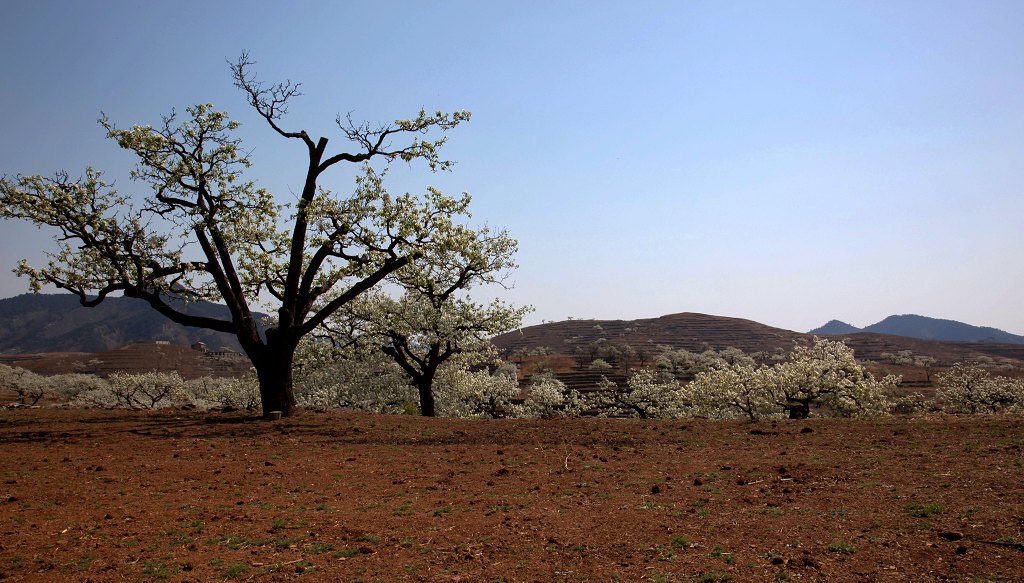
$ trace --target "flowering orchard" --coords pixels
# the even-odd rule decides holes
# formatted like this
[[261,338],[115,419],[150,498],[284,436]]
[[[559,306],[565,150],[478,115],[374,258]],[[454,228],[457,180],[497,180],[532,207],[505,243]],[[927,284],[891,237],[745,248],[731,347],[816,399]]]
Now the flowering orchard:
[[[957,414],[1024,414],[1024,379],[996,376],[981,366],[958,364],[936,375],[935,398],[899,392],[899,376],[874,377],[855,359],[852,349],[840,342],[817,338],[812,345],[796,347],[785,359],[769,359],[773,364],[756,364],[752,358],[721,358],[709,353],[699,358],[701,371],[688,383],[681,382],[663,357],[652,368],[636,370],[619,384],[603,376],[595,388],[576,390],[568,387],[550,371],[520,380],[516,364],[492,359],[486,366],[475,356],[451,359],[440,366],[434,380],[437,415],[458,418],[547,418],[592,415],[611,417],[741,419],[803,418],[811,415],[853,417],[938,412]],[[254,373],[238,378],[205,378],[186,380],[175,373],[115,374],[106,379],[83,374],[42,376],[23,369],[0,365],[0,390],[9,390],[22,406],[59,402],[72,406],[139,409],[186,407],[201,409],[257,410],[261,407],[258,381]],[[299,350],[294,372],[295,392],[299,406],[316,409],[344,409],[393,414],[419,414],[420,395],[401,366],[382,351],[358,346],[336,348],[326,343],[307,342]]]
[[35,405],[44,399],[79,407],[150,409],[189,407],[203,409],[241,409],[256,410],[260,405],[258,381],[253,373],[237,378],[218,378],[204,377],[187,381],[176,373],[153,372],[140,374],[116,373],[105,379],[91,374],[68,374],[43,376],[20,368],[0,365],[0,388],[15,391],[19,405]]

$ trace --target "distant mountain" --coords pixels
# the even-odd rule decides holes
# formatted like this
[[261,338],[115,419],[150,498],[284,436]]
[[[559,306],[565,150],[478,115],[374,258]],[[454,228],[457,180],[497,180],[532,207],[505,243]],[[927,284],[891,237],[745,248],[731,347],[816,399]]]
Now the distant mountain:
[[859,328],[838,320],[832,320],[820,327],[809,331],[808,334],[815,335],[830,335],[849,334],[862,331]]
[[915,338],[959,342],[988,342],[1018,344],[1024,344],[1024,336],[1015,335],[995,328],[975,326],[951,320],[938,319],[915,315],[893,315],[880,322],[864,328],[864,331],[885,334],[904,336]]
[[833,320],[821,327],[809,332],[809,334],[853,334],[859,332],[867,332],[927,340],[936,340],[950,342],[996,343],[1011,344],[1024,344],[1024,336],[1015,335],[995,328],[975,326],[956,321],[932,318],[916,315],[892,315],[879,322],[861,329],[839,321]]
[[[0,300],[0,352],[10,354],[45,352],[101,352],[140,342],[164,341],[178,345],[190,345],[201,340],[212,350],[223,348],[240,351],[241,347],[233,335],[176,324],[155,311],[144,301],[132,298],[110,297],[94,308],[81,307],[77,297],[71,294],[25,294]],[[230,317],[226,306],[205,302],[195,302],[187,306],[188,313],[226,319]]]

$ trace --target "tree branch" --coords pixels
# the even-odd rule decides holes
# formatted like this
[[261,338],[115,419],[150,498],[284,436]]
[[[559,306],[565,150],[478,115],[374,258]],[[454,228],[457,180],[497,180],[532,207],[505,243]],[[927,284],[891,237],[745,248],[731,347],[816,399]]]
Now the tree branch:
[[246,93],[249,103],[268,123],[272,129],[283,137],[302,140],[311,151],[316,146],[305,131],[291,132],[282,129],[277,123],[288,111],[288,101],[295,97],[301,96],[300,84],[289,81],[265,87],[248,68],[255,64],[247,52],[243,52],[235,63],[229,63],[231,68],[235,86]]
[[315,315],[299,327],[300,334],[306,334],[314,329],[340,308],[377,284],[399,269],[410,263],[416,257],[412,256],[405,256],[387,263],[369,276],[358,282],[318,311]]

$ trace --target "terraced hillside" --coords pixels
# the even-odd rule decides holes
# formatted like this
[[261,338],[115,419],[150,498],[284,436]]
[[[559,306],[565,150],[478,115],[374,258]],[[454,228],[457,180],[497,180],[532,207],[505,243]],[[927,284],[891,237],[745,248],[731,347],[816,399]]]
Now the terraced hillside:
[[859,359],[880,361],[882,353],[891,353],[910,349],[914,354],[930,356],[936,359],[938,366],[950,366],[957,362],[985,362],[989,359],[1003,359],[1016,361],[1024,367],[1024,345],[1012,344],[964,342],[948,342],[917,339],[899,336],[863,332],[854,334],[834,335],[828,337],[843,340],[846,344],[854,349]]
[[24,368],[45,375],[79,372],[94,374],[105,377],[114,372],[142,373],[147,372],[177,372],[186,379],[208,376],[220,377],[237,376],[249,370],[252,363],[243,355],[229,351],[204,352],[185,346],[157,343],[137,343],[108,351],[91,353],[81,352],[46,353],[18,355],[0,355],[0,363]]
[[611,344],[654,347],[661,345],[694,351],[732,347],[748,352],[791,348],[794,341],[809,338],[804,334],[772,327],[749,320],[692,313],[680,313],[656,318],[627,321],[621,320],[571,320],[528,327],[496,337],[493,342],[500,348],[508,351],[546,347],[557,354],[572,354],[575,346],[603,340]]

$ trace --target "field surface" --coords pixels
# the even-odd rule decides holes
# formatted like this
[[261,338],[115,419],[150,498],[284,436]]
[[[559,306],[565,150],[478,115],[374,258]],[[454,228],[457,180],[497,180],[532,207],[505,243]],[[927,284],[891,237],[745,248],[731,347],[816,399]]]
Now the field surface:
[[467,581],[1024,581],[1024,418],[942,416],[858,421],[824,419],[770,423],[578,419],[541,421],[467,421],[313,411],[273,423],[239,414],[18,409],[0,412],[0,581]]

